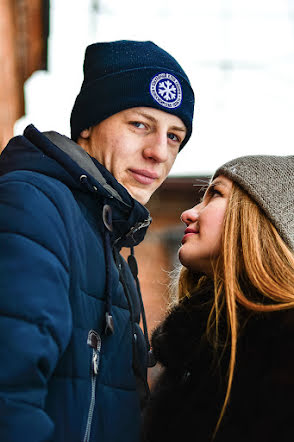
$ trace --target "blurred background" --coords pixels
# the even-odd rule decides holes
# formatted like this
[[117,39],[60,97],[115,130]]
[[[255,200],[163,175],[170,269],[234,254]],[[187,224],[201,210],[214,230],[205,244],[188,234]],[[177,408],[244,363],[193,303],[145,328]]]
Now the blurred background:
[[72,106],[82,82],[82,67],[85,47],[92,42],[122,39],[152,40],[169,52],[179,61],[190,78],[196,97],[194,132],[188,144],[178,157],[169,178],[152,198],[148,206],[154,221],[145,241],[137,250],[140,272],[148,319],[151,326],[165,313],[167,273],[176,261],[177,251],[184,228],[178,221],[182,210],[195,204],[200,196],[198,192],[216,167],[233,157],[249,154],[271,154],[288,155],[294,153],[294,0],[150,0],[143,2],[132,0],[0,0],[0,145],[2,149],[11,136],[21,134],[26,125],[32,123],[40,130],[56,130],[69,136],[69,118]]

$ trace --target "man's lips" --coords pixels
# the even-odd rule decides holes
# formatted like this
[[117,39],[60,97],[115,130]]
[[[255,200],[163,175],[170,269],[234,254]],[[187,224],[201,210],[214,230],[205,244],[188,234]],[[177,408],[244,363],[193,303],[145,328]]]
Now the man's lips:
[[182,245],[185,242],[188,237],[196,234],[200,232],[196,230],[191,228],[187,228],[184,233],[185,233],[182,239]]
[[155,180],[159,178],[158,174],[154,172],[146,170],[138,169],[129,169],[130,172],[135,180],[142,184],[152,184]]

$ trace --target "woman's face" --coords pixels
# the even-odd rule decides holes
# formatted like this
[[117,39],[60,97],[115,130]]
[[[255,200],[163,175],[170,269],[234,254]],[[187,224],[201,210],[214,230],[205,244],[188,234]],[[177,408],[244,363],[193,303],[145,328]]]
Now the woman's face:
[[232,181],[224,176],[220,175],[210,185],[205,193],[202,202],[190,209],[183,212],[181,218],[187,227],[185,234],[182,240],[182,245],[179,251],[179,259],[184,266],[195,272],[203,272],[207,274],[211,273],[212,269],[212,260],[218,256],[220,251],[224,217],[232,187]]

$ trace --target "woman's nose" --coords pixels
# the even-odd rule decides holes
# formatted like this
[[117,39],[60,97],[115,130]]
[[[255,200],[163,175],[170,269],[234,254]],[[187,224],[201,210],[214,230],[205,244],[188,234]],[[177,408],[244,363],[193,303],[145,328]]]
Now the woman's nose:
[[194,207],[187,210],[182,213],[180,218],[182,222],[188,225],[198,220],[198,210],[195,208],[198,206],[194,206]]

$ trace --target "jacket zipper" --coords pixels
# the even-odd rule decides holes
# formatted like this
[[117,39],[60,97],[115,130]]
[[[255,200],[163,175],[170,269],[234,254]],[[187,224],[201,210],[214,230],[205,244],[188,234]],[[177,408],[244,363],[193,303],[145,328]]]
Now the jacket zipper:
[[94,330],[90,330],[88,334],[87,344],[93,349],[92,357],[91,378],[91,397],[89,409],[88,414],[86,429],[84,437],[83,442],[89,442],[90,440],[91,429],[94,410],[95,406],[96,384],[97,377],[99,370],[100,357],[101,345],[101,338],[98,333]]

